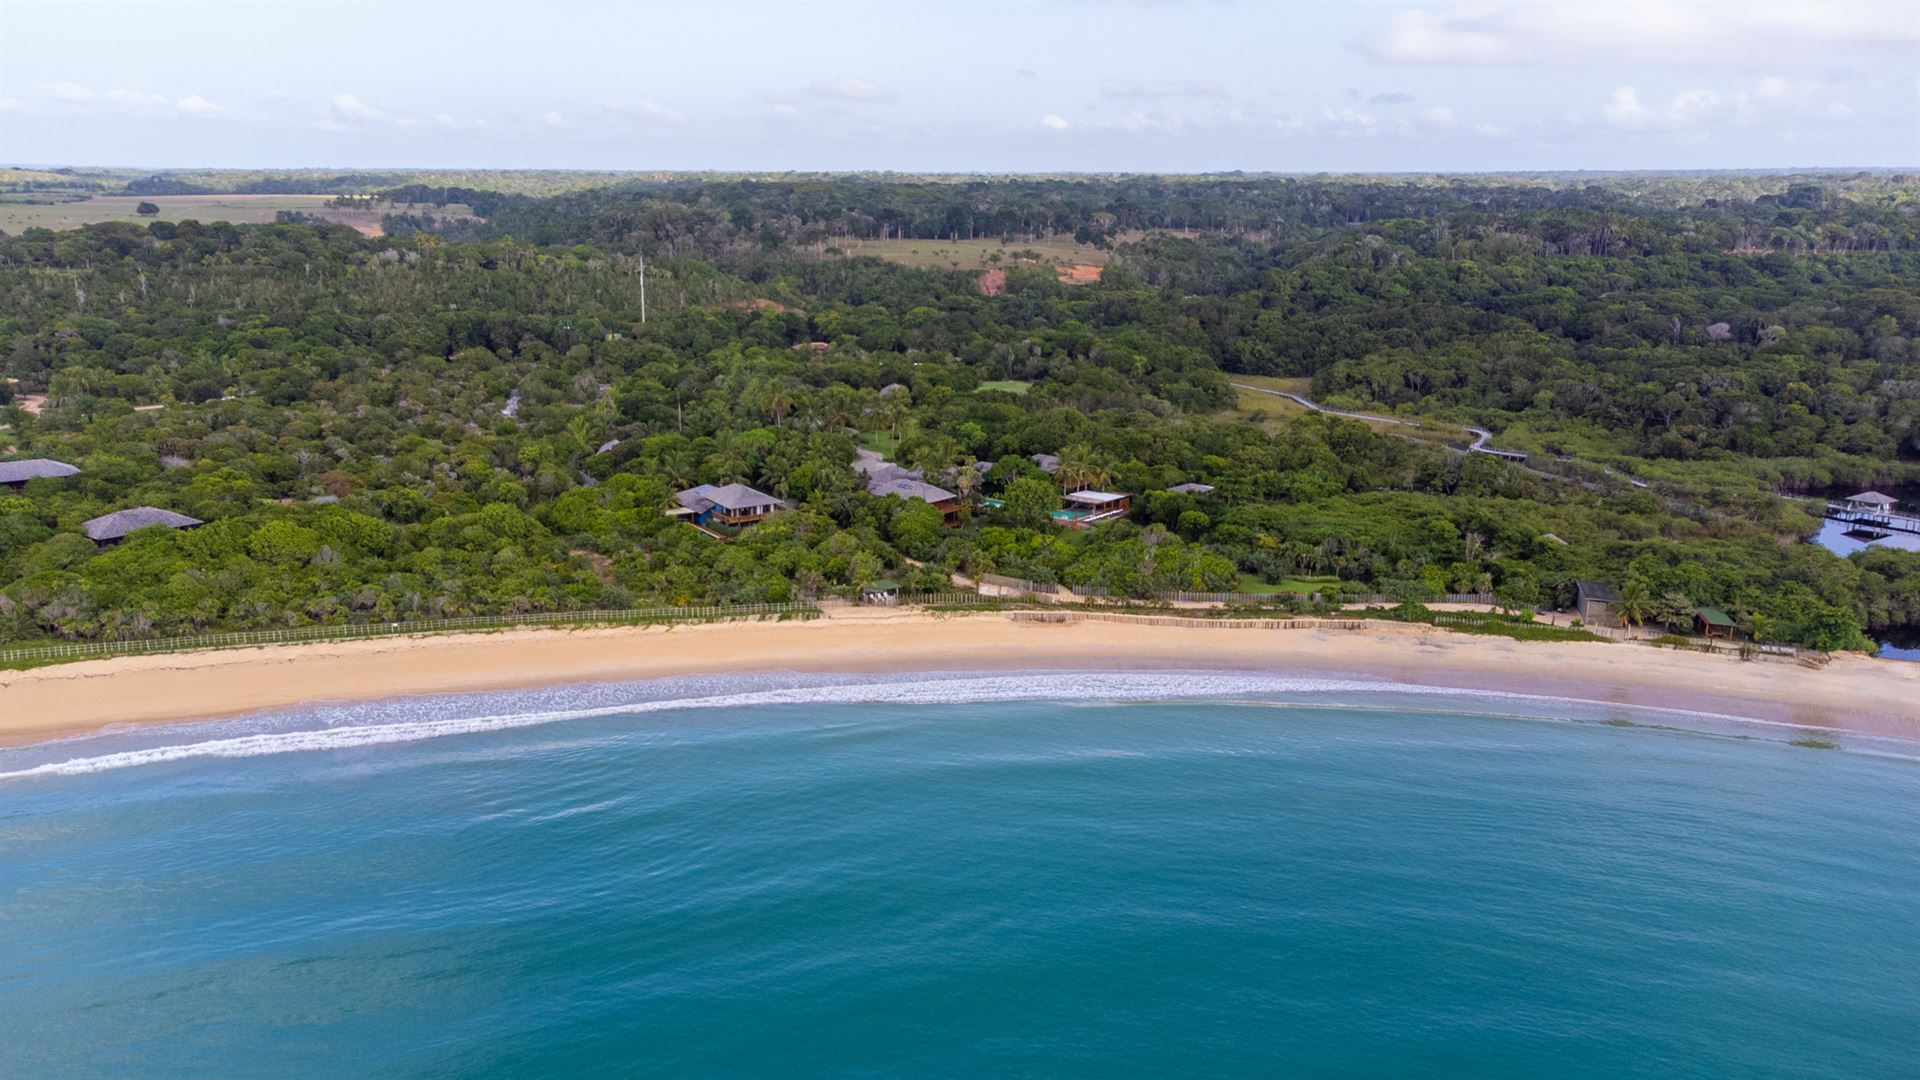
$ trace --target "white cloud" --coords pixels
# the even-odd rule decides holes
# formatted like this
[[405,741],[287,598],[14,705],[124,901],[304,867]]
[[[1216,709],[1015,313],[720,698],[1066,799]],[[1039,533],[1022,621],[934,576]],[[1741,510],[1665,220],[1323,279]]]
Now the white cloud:
[[1325,107],[1322,111],[1322,128],[1337,137],[1347,138],[1372,136],[1380,130],[1379,120],[1372,115],[1350,107]]
[[1456,117],[1453,109],[1446,106],[1436,105],[1420,110],[1419,115],[1422,120],[1435,127],[1450,127],[1455,123]]
[[414,117],[399,113],[368,103],[354,94],[342,92],[331,95],[326,104],[311,121],[310,126],[317,130],[336,133],[360,129],[391,127],[407,128],[419,123]]
[[685,115],[678,110],[649,99],[643,99],[637,102],[609,101],[606,106],[607,111],[620,121],[655,127],[679,127],[687,121]]
[[1744,65],[1758,57],[1791,56],[1799,63],[1832,62],[1859,66],[1870,55],[1911,64],[1913,46],[1920,43],[1920,18],[1912,18],[1913,6],[1901,0],[1746,0],[1738,5],[1710,0],[1614,0],[1608,3],[1468,2],[1439,9],[1423,8],[1398,11],[1354,44],[1364,54],[1384,62],[1462,66],[1591,64],[1612,65],[1635,61]]
[[1058,114],[1049,113],[1041,116],[1038,123],[1043,127],[1055,131],[1067,131],[1071,125],[1067,120]]
[[812,84],[807,89],[810,94],[861,104],[893,104],[897,99],[897,92],[891,88],[866,79],[847,76],[836,77]]
[[1103,83],[1100,92],[1101,98],[1114,101],[1137,101],[1146,102],[1180,98],[1227,99],[1231,96],[1224,86],[1210,80],[1189,79],[1168,81],[1110,81]]
[[[118,88],[97,92],[84,85],[69,80],[36,86],[37,96],[42,105],[48,105],[61,112],[78,115],[125,116],[143,119],[168,120],[184,118],[199,119],[217,119],[231,114],[230,110],[196,94],[175,99],[149,92]],[[19,99],[9,99],[17,103],[16,111],[29,111],[27,104]]]
[[549,110],[542,114],[541,121],[544,125],[553,128],[567,128],[569,124],[564,115],[557,111]]
[[1697,87],[1682,89],[1662,101],[1645,101],[1635,85],[1618,86],[1600,110],[1603,121],[1621,130],[1684,132],[1702,134],[1724,127],[1748,128],[1764,124],[1780,125],[1824,117],[1824,121],[1850,119],[1855,113],[1848,103],[1834,97],[1831,85],[1813,82],[1796,82],[1776,76],[1761,79],[1751,87],[1725,91]]
[[0,112],[11,112],[20,113],[28,111],[26,104],[22,100],[12,97],[0,97]]

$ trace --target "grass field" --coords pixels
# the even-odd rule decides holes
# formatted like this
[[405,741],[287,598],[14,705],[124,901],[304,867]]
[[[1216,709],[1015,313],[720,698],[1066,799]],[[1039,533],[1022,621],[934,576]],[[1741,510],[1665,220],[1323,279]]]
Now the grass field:
[[869,240],[839,239],[828,244],[848,255],[872,256],[907,266],[942,269],[981,269],[1016,266],[1029,261],[1047,265],[1073,265],[1104,266],[1111,258],[1111,253],[1075,241],[1069,236],[1057,236],[1041,240],[1016,240],[1004,243],[998,238],[959,241],[904,239]]
[[[206,223],[221,221],[237,224],[272,223],[279,211],[298,211],[353,227],[369,235],[380,235],[381,215],[415,208],[390,204],[374,204],[364,209],[328,208],[325,204],[334,197],[326,195],[255,195],[97,196],[78,202],[31,203],[19,201],[20,195],[0,195],[0,230],[15,235],[29,228],[72,229],[109,221],[142,222],[160,220],[175,222],[191,219]],[[446,207],[420,207],[419,211],[440,216],[463,216],[471,212],[468,207],[451,205]],[[144,200],[160,207],[160,213],[152,217],[139,217],[135,208]]]
[[1270,390],[1294,393],[1304,396],[1310,396],[1311,379],[1304,377],[1288,377],[1234,374],[1229,374],[1231,381]]
[[1260,595],[1274,595],[1292,593],[1306,595],[1322,591],[1339,584],[1338,577],[1315,577],[1287,578],[1277,584],[1268,584],[1255,575],[1242,573],[1237,591],[1244,593]]
[[891,459],[893,454],[898,450],[899,438],[887,431],[870,431],[861,433],[856,444],[862,449],[875,451]]
[[993,380],[981,382],[976,389],[980,391],[999,391],[1011,394],[1024,396],[1029,393],[1033,384],[1027,381],[1011,380]]
[[[1269,430],[1310,411],[1296,402],[1270,394],[1243,388],[1248,386],[1309,396],[1310,380],[1306,378],[1228,374],[1233,383],[1245,385],[1235,388],[1236,405],[1222,415],[1238,420],[1247,420],[1255,413],[1265,414]],[[1427,420],[1419,426],[1363,421],[1377,431],[1400,437],[1433,443],[1458,446],[1471,441],[1473,436],[1458,427],[1443,421]],[[1369,411],[1363,408],[1351,411]]]

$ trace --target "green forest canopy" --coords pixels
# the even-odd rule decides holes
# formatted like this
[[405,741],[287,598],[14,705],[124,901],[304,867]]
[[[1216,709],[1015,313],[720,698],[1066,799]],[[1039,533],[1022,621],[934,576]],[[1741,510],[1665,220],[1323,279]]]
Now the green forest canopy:
[[[55,457],[83,470],[0,496],[0,641],[99,638],[446,615],[845,594],[879,578],[943,588],[949,571],[994,572],[1132,595],[1333,577],[1352,593],[1418,596],[1489,589],[1518,605],[1564,603],[1576,577],[1631,583],[1666,608],[1719,606],[1768,636],[1824,648],[1859,646],[1862,630],[1920,624],[1920,553],[1875,550],[1846,560],[1801,542],[1816,522],[1779,492],[1912,482],[1920,473],[1920,254],[1914,176],[1853,174],[1464,178],[1110,177],[604,177],[600,186],[489,174],[364,176],[322,191],[367,185],[399,204],[470,205],[472,216],[390,214],[378,239],[327,223],[102,225],[0,239],[0,458]],[[993,463],[976,487],[962,528],[929,527],[925,505],[869,497],[851,466],[856,445],[877,435],[932,480],[975,462]],[[845,256],[836,240],[999,237],[1009,252],[1004,288],[986,296],[977,275]],[[660,511],[678,488],[737,480],[799,505],[723,544]],[[1080,532],[1049,526],[1036,452],[1062,456],[1062,474],[1135,494],[1130,519]],[[1249,410],[1231,385],[1235,375],[1291,377],[1324,401],[1420,420],[1422,439],[1291,409]],[[1112,253],[1099,281],[1071,286],[1017,257],[1020,241],[1068,235]],[[149,530],[101,551],[78,530],[83,519],[146,504],[207,520],[193,532]],[[1459,453],[1444,434],[1471,422],[1533,456],[1525,466]],[[210,175],[117,179],[124,195],[211,182]],[[1202,496],[1165,490],[1186,480],[1214,486]]]

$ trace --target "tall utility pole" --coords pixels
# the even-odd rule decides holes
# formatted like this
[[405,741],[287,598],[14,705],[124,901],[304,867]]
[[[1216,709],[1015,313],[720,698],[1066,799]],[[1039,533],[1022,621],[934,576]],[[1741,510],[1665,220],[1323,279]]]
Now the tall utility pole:
[[644,325],[647,317],[646,286],[646,272],[644,258],[644,254],[636,249],[639,262],[641,321]]

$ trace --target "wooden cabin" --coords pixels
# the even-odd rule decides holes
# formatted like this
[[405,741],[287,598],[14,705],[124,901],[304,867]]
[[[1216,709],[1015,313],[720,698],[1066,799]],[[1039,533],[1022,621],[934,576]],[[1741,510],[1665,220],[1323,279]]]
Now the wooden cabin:
[[1618,626],[1623,623],[1618,609],[1622,597],[1612,585],[1603,582],[1578,580],[1576,584],[1575,610],[1580,619],[1587,624],[1605,626]]

